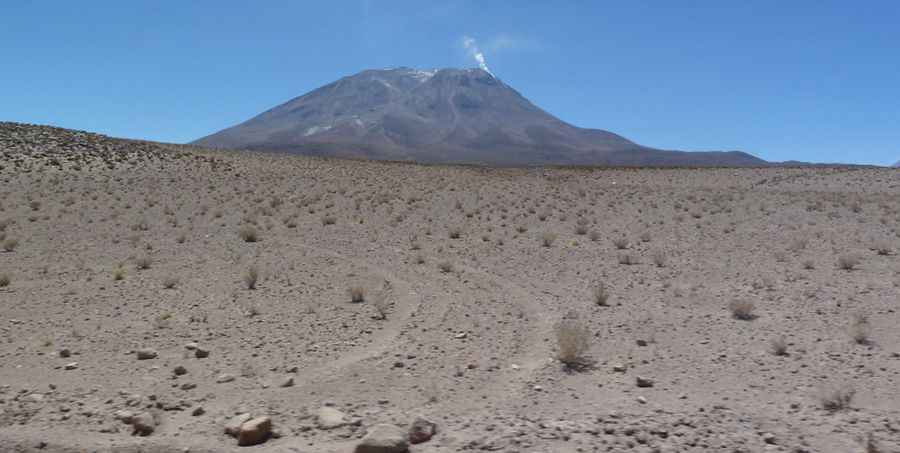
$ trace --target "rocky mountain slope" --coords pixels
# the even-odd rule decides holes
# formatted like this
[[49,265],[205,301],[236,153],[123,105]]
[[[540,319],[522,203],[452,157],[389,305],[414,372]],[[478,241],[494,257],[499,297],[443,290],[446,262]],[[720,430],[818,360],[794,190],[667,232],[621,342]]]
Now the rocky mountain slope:
[[407,68],[369,70],[344,78],[284,103],[245,122],[198,140],[194,144],[207,147],[282,151],[311,155],[426,162],[454,162],[507,165],[736,166],[763,166],[765,161],[741,152],[701,152],[689,153],[648,148],[605,130],[579,128],[560,120],[536,106],[510,86],[481,69],[448,69],[425,71]]

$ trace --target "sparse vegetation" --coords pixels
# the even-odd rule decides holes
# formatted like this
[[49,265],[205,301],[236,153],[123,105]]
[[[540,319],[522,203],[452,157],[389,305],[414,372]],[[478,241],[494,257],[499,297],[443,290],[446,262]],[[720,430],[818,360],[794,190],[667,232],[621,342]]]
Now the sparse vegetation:
[[362,303],[365,299],[365,291],[363,287],[359,286],[353,286],[348,289],[348,293],[350,297],[351,302],[356,303]]
[[148,255],[142,255],[135,259],[135,264],[138,270],[145,270],[150,268],[152,264],[152,258]]
[[548,232],[544,232],[541,237],[541,243],[543,247],[548,248],[552,246],[557,237],[556,233]]
[[859,257],[854,254],[845,254],[838,257],[838,266],[840,269],[848,271],[853,270],[859,265],[860,261]]
[[19,243],[18,239],[8,238],[2,242],[2,247],[5,252],[12,252],[18,247]]
[[734,300],[729,305],[729,309],[735,319],[742,320],[752,320],[756,318],[756,316],[754,312],[755,308],[754,302],[747,300]]
[[779,336],[772,339],[770,343],[770,349],[773,354],[777,356],[784,356],[788,355],[788,344],[786,340],[783,336]]
[[251,225],[243,225],[239,230],[238,234],[241,239],[245,242],[252,243],[258,242],[259,238],[256,228]]
[[859,312],[854,314],[851,320],[850,327],[850,333],[851,337],[856,344],[865,345],[870,344],[870,335],[871,329],[868,316],[864,313]]
[[576,312],[569,312],[565,317],[554,326],[554,330],[557,342],[558,352],[557,358],[569,368],[577,369],[585,367],[589,364],[589,360],[586,356],[590,346],[591,333]]
[[179,279],[175,276],[168,276],[163,279],[163,287],[166,289],[172,289],[176,287],[179,283]]
[[819,399],[822,409],[833,412],[848,409],[853,398],[856,392],[854,388],[846,385],[842,385],[838,386],[823,387],[820,391]]
[[243,280],[247,289],[252,290],[256,289],[259,277],[259,269],[255,264],[249,267],[244,275]]
[[602,283],[598,283],[593,290],[593,300],[596,305],[601,306],[608,306],[609,293],[608,292],[605,285]]

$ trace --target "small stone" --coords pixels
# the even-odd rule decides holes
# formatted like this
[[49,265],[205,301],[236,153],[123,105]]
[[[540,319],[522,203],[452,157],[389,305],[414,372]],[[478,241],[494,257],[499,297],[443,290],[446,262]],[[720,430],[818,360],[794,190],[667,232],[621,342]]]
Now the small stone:
[[646,347],[648,344],[647,340],[639,339],[636,341],[637,346],[644,347]]
[[198,345],[198,344],[194,342],[190,342],[186,344],[185,345],[185,349],[189,350],[193,350],[197,349]]
[[294,384],[294,377],[292,376],[287,376],[281,380],[278,386],[284,388],[288,387],[292,387]]
[[120,421],[126,424],[131,424],[131,423],[135,415],[130,411],[122,410],[114,412],[113,416],[115,419]]
[[149,348],[144,348],[136,351],[136,355],[138,360],[144,360],[153,359],[157,357],[158,355],[157,351]]
[[198,358],[205,358],[209,356],[211,352],[207,349],[199,346],[197,346],[194,351],[195,353],[195,357]]
[[224,426],[224,433],[235,437],[239,434],[241,426],[246,422],[252,419],[251,414],[247,413],[243,413],[233,417],[226,422]]
[[68,349],[64,349],[66,348],[59,350],[59,356],[62,358],[67,358],[71,356],[71,351]]
[[641,404],[647,404],[647,400],[646,398],[642,396],[639,396],[635,399]]
[[654,382],[652,379],[640,376],[636,376],[636,384],[638,387],[645,388],[653,387],[654,386]]
[[319,428],[327,430],[337,428],[346,425],[348,422],[345,414],[342,412],[332,407],[324,406],[319,409],[317,416],[317,424]]
[[173,371],[176,376],[181,376],[187,374],[187,369],[183,366],[179,365],[174,368]]
[[467,337],[467,333],[466,332],[462,332],[455,335],[456,340],[457,339],[463,339]]
[[437,433],[436,424],[422,417],[417,417],[410,426],[408,432],[408,436],[410,443],[417,444],[425,442],[431,439]]
[[155,417],[150,412],[143,412],[134,416],[131,421],[131,424],[133,428],[133,435],[148,436],[153,433],[157,425]]
[[613,371],[616,372],[625,372],[627,368],[626,367],[625,365],[621,364],[617,364],[613,366]]
[[233,374],[223,373],[216,378],[216,382],[219,383],[226,383],[234,381],[236,378]]
[[256,445],[265,442],[271,434],[272,424],[270,417],[262,416],[247,421],[240,426],[239,432],[237,437],[239,446],[245,446]]
[[70,362],[72,363],[67,363],[64,367],[65,370],[74,370],[78,368],[78,362]]
[[776,445],[776,437],[773,433],[767,432],[762,436],[765,443],[772,445]]
[[192,416],[200,416],[204,414],[205,413],[205,409],[201,406],[198,406],[194,408],[191,413]]
[[377,424],[370,428],[367,433],[355,448],[353,453],[404,453],[408,451],[409,447],[406,434],[403,430],[394,425],[386,424]]

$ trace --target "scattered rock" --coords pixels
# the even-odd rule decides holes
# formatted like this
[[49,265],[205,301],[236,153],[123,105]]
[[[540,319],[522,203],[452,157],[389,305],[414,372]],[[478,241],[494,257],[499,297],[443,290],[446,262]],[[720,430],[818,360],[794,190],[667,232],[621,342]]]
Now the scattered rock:
[[153,359],[157,357],[158,355],[157,351],[149,348],[144,348],[136,351],[136,355],[138,360],[144,360]]
[[131,421],[131,424],[133,428],[133,435],[148,436],[153,433],[157,425],[156,418],[150,412],[143,412],[134,416]]
[[294,377],[292,376],[287,376],[281,380],[278,386],[284,388],[288,387],[292,387],[294,384]]
[[198,346],[194,349],[195,357],[198,358],[205,358],[209,356],[210,355],[210,351],[208,349]]
[[59,351],[59,356],[62,358],[67,358],[71,356],[71,351],[68,349],[64,348]]
[[354,453],[404,453],[408,451],[409,446],[405,432],[397,426],[389,424],[377,424],[370,428],[367,433],[355,448]]
[[191,413],[192,416],[200,416],[204,414],[205,413],[205,409],[201,406],[198,406],[194,408]]
[[216,378],[216,382],[219,383],[226,383],[234,381],[236,378],[233,374],[223,373]]
[[252,419],[251,414],[247,413],[243,413],[233,417],[226,422],[224,426],[224,432],[229,435],[235,437],[239,434],[241,426],[246,422]]
[[270,437],[272,429],[272,423],[270,417],[262,416],[246,421],[240,426],[237,438],[239,446],[247,446],[259,444],[264,442]]
[[126,424],[131,424],[131,423],[135,415],[130,411],[122,410],[114,412],[113,416],[115,419],[120,421]]
[[72,363],[67,363],[64,367],[65,370],[74,370],[78,368],[78,362],[70,362]]
[[183,366],[179,365],[174,368],[173,371],[176,376],[181,376],[187,374],[187,369]]
[[636,376],[636,384],[638,387],[645,388],[653,387],[654,386],[654,382],[652,379],[640,376]]
[[320,408],[317,414],[317,424],[320,429],[326,429],[324,430],[332,429],[346,425],[348,423],[346,414],[332,407],[325,406]]
[[437,432],[436,424],[422,417],[417,417],[412,423],[409,428],[408,433],[409,442],[412,444],[417,444],[425,442],[431,439]]

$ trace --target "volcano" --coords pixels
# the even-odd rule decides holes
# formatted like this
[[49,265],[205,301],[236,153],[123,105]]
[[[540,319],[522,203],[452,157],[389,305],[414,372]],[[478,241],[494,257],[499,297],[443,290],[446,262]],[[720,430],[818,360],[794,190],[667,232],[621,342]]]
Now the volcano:
[[765,166],[766,162],[747,153],[735,151],[693,152],[662,150],[639,145],[617,134],[603,130],[576,127],[557,118],[535,105],[514,89],[481,68],[426,70],[404,68],[368,70],[341,79],[286,102],[237,125],[197,140],[191,144],[204,147],[285,152],[318,156],[410,161],[422,163],[461,163],[506,166],[571,165],[644,166]]

